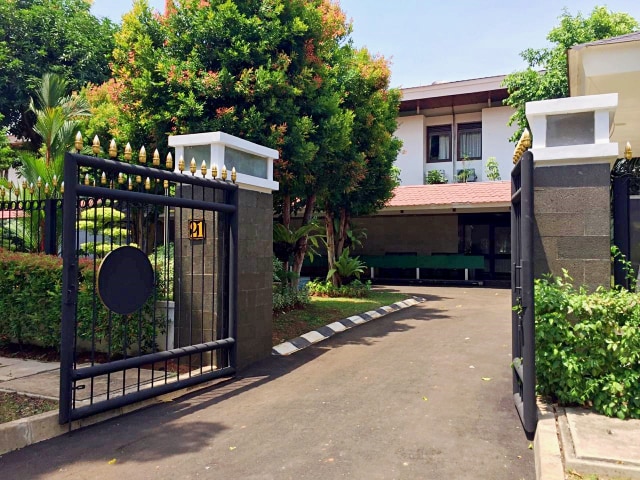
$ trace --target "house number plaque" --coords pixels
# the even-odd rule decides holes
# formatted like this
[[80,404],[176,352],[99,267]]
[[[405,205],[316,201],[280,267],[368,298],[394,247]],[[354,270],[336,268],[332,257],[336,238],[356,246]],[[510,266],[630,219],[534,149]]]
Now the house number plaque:
[[189,220],[188,226],[189,230],[189,240],[204,240],[206,237],[205,224],[204,220],[200,219],[195,219],[193,220]]

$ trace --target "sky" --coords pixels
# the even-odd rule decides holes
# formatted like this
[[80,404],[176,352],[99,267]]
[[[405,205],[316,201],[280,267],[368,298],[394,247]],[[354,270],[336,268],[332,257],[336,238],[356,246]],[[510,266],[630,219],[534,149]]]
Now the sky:
[[[355,46],[368,48],[371,53],[380,54],[391,61],[392,87],[411,87],[428,85],[436,81],[456,81],[511,73],[526,67],[519,54],[527,48],[541,48],[547,46],[546,35],[557,24],[565,6],[573,16],[579,11],[587,16],[596,5],[605,5],[612,11],[628,13],[640,21],[640,0],[612,0],[606,1],[576,0],[340,0],[341,6],[353,23],[352,38]],[[93,0],[92,13],[120,22],[122,15],[131,9],[132,0]],[[149,0],[150,5],[160,11],[164,9],[164,0]]]

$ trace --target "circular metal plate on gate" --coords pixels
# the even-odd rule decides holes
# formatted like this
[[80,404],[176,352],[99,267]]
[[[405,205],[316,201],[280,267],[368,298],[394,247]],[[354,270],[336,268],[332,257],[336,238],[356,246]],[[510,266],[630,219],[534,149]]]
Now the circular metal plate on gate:
[[105,306],[115,313],[122,314],[130,314],[141,308],[153,292],[154,284],[154,274],[152,266],[148,258],[142,250],[131,246],[122,246],[108,253],[102,261],[98,271],[97,284],[98,295]]

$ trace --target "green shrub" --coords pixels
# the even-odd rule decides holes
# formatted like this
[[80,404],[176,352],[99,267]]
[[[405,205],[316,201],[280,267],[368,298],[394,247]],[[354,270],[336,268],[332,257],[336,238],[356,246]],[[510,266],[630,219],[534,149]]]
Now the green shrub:
[[277,313],[282,313],[297,308],[302,308],[310,303],[309,293],[307,289],[305,288],[299,290],[294,287],[287,286],[283,286],[277,289],[273,292],[273,311]]
[[[32,343],[48,347],[59,349],[60,342],[62,274],[62,259],[54,256],[8,252],[0,250],[0,332],[0,340],[7,341],[14,339],[20,343]],[[155,297],[151,297],[142,310],[131,315],[110,314],[96,295],[93,260],[81,259],[79,263],[79,275],[77,309],[78,315],[77,336],[79,340],[91,341],[94,334],[96,343],[110,341],[113,354],[123,353],[141,340],[141,348],[146,351],[152,349],[153,333],[153,310]],[[156,314],[156,335],[163,332],[163,321],[158,319]],[[96,306],[94,319],[94,305]]]
[[622,418],[640,418],[640,295],[623,289],[608,290],[601,288],[589,294],[584,287],[574,288],[566,271],[563,277],[536,279],[535,288],[536,356],[537,388],[539,394],[552,397],[562,404],[590,405],[597,411],[606,415]]
[[425,182],[430,185],[435,184],[447,184],[447,179],[440,170],[430,170],[425,177]]
[[363,298],[367,297],[371,290],[371,281],[368,281],[364,283],[356,279],[349,283],[338,287],[333,285],[331,281],[313,280],[308,283],[307,287],[311,295],[319,296],[332,297]]

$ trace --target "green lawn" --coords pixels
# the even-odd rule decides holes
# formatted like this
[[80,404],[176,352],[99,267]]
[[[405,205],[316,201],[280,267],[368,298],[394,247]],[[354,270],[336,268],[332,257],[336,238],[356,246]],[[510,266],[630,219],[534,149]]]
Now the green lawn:
[[0,392],[0,423],[8,422],[22,418],[46,412],[57,408],[58,402],[51,400],[31,397],[14,393],[4,392]]
[[347,317],[368,311],[409,298],[405,294],[385,292],[371,292],[369,297],[361,299],[353,298],[343,298],[311,297],[311,304],[304,309],[294,310],[274,317],[273,336],[273,346],[328,324]]

